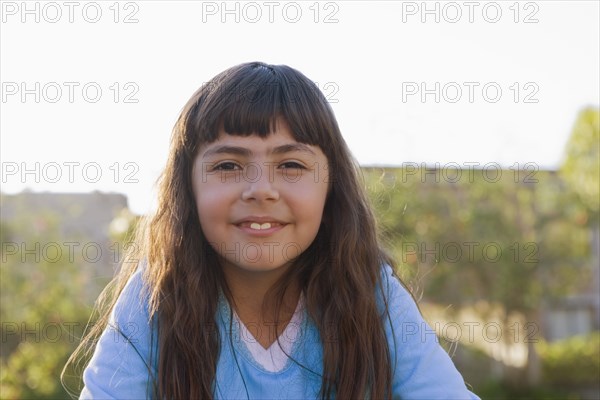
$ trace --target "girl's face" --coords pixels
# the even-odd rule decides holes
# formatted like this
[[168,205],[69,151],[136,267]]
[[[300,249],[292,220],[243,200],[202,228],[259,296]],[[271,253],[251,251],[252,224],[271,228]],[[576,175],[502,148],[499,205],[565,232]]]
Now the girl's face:
[[274,132],[264,138],[254,135],[246,137],[228,135],[221,129],[217,140],[201,148],[195,160],[192,175],[194,193],[202,231],[209,242],[221,257],[225,267],[231,271],[262,272],[274,271],[283,267],[308,248],[316,236],[320,226],[328,188],[328,177],[327,158],[319,147],[296,142],[285,119],[279,118]]

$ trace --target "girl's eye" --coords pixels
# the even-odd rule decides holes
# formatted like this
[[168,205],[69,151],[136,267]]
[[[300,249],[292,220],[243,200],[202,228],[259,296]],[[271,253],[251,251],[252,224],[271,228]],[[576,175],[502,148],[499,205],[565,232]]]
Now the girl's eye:
[[283,169],[305,169],[305,167],[301,164],[297,162],[291,161],[281,163],[279,167]]
[[213,167],[214,170],[227,171],[232,171],[241,169],[241,167],[235,163],[233,162],[223,162],[218,164]]

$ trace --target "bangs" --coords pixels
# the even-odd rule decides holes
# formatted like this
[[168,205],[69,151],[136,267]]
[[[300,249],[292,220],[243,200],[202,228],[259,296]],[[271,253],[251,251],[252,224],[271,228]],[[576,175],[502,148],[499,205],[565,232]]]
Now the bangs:
[[252,63],[235,67],[217,76],[203,87],[197,117],[197,124],[200,144],[216,140],[222,128],[229,135],[249,136],[255,134],[263,138],[275,131],[277,118],[283,117],[289,125],[295,140],[301,143],[316,145],[322,148],[331,142],[331,137],[337,127],[333,113],[324,96],[313,82],[297,71],[287,66],[272,66],[260,63]]

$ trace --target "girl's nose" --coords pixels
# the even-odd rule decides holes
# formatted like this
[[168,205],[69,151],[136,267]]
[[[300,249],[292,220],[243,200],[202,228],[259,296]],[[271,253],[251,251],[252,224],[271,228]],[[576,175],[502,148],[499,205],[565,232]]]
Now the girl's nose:
[[254,171],[248,170],[246,174],[244,174],[245,186],[244,190],[242,194],[242,199],[246,201],[251,200],[263,201],[270,200],[279,200],[279,192],[274,183],[274,176],[269,174],[268,168],[263,168],[256,163],[254,166]]

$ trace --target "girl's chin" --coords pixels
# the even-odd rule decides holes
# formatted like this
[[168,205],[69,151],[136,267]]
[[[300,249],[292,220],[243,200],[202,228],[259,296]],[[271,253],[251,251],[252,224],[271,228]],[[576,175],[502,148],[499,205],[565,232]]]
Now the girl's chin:
[[276,260],[259,259],[243,262],[235,262],[232,260],[223,260],[225,268],[233,273],[250,274],[258,274],[281,273],[290,265],[290,262],[285,260],[280,260],[280,263]]
[[243,270],[250,273],[261,273],[278,272],[284,269],[288,265],[284,264],[260,263],[254,264],[236,265],[237,269]]

